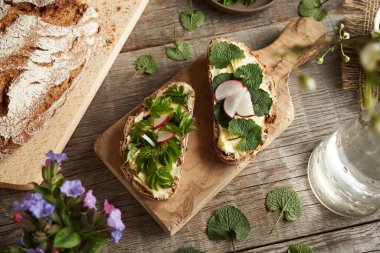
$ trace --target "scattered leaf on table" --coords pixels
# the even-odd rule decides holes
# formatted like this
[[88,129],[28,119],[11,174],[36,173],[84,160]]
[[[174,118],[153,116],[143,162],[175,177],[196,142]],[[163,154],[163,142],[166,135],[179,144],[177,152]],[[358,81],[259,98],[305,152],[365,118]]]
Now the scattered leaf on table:
[[186,30],[190,31],[193,31],[200,27],[204,22],[205,17],[203,13],[200,11],[194,11],[190,10],[182,13],[181,12],[180,19],[181,24]]
[[149,55],[143,55],[139,57],[138,58],[134,63],[136,72],[137,73],[141,73],[152,74],[156,73],[157,69],[157,65],[156,61],[153,56]]
[[306,244],[302,243],[298,243],[298,244],[291,245],[288,249],[287,253],[313,253],[312,249]]
[[190,58],[192,53],[191,47],[190,46],[186,41],[178,40],[174,42],[175,47],[166,47],[166,53],[167,57],[173,60],[178,61],[184,61]]
[[308,17],[313,18],[318,21],[322,21],[326,17],[328,13],[326,9],[322,9],[322,5],[328,0],[301,0],[300,4],[298,8],[299,15],[303,17]]

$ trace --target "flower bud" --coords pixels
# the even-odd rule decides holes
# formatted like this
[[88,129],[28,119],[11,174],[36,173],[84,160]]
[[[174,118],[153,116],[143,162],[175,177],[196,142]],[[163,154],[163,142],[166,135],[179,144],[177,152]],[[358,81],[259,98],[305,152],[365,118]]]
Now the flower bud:
[[345,27],[343,23],[340,23],[340,29],[343,29]]
[[20,223],[23,219],[23,217],[21,213],[15,213],[13,216],[13,221],[16,221],[14,222]]
[[350,34],[349,33],[345,31],[343,34],[343,36],[342,36],[344,40],[348,40],[350,38]]
[[307,90],[311,91],[316,90],[317,87],[315,79],[309,76],[307,76],[302,74],[298,77],[301,84],[301,87]]
[[318,59],[317,57],[317,64],[323,64],[324,62],[324,58],[323,57],[319,57]]
[[350,61],[350,57],[346,55],[344,55],[343,58],[344,62],[346,62],[346,63]]

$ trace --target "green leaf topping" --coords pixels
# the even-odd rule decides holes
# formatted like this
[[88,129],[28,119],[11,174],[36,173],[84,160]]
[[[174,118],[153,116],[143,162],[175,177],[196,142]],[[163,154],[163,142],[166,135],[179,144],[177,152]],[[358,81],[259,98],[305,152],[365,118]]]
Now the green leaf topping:
[[306,244],[302,243],[298,243],[298,244],[291,245],[288,249],[287,253],[313,253],[312,249]]
[[131,143],[129,143],[126,152],[127,150],[126,154],[125,159],[127,162],[131,160],[134,155],[138,152],[137,144]]
[[173,111],[173,108],[171,107],[172,103],[173,102],[171,97],[156,97],[155,99],[151,98],[147,99],[144,105],[147,110],[150,110],[150,115],[154,118],[158,118],[164,114]]
[[153,56],[149,55],[143,55],[139,57],[138,57],[136,61],[134,62],[136,73],[141,73],[152,74],[156,73],[157,69],[157,65],[156,61]]
[[231,134],[236,135],[240,138],[240,141],[238,145],[238,148],[243,151],[246,152],[253,150],[258,147],[260,143],[262,138],[262,134],[260,126],[257,125],[253,120],[249,119],[234,119],[229,123],[228,130]]
[[[218,2],[224,5],[230,5],[237,2],[239,0],[218,0]],[[248,6],[253,4],[257,1],[255,0],[240,0],[243,4]]]
[[301,202],[299,197],[297,193],[292,188],[278,188],[273,190],[267,194],[265,201],[265,206],[267,210],[272,212],[281,210],[279,217],[276,222],[271,229],[270,233],[272,233],[275,227],[280,220],[283,214],[285,220],[290,221],[295,221],[300,217],[301,213]]
[[173,103],[176,103],[182,105],[187,106],[191,93],[190,91],[186,91],[185,87],[183,85],[179,85],[175,84],[165,91],[164,94],[166,97],[170,97],[171,98]]
[[242,66],[237,69],[234,74],[234,77],[241,80],[246,87],[251,91],[252,90],[257,90],[262,82],[263,76],[262,70],[258,64],[249,64]]
[[147,120],[142,120],[134,124],[132,129],[130,133],[130,134],[134,141],[136,141],[137,143],[141,143],[137,141],[141,140],[141,138],[140,133],[143,132],[145,133],[146,132],[151,128],[151,123]]
[[254,112],[256,116],[263,116],[269,113],[273,103],[273,101],[269,94],[265,91],[261,89],[257,89],[259,90],[250,91],[252,104],[253,106]]
[[157,151],[158,155],[158,158],[161,164],[165,166],[171,166],[174,162],[175,164],[177,160],[181,154],[181,144],[179,140],[175,138],[173,138],[159,146]]
[[54,242],[54,247],[57,248],[73,248],[80,244],[81,243],[81,239],[78,233],[75,232],[73,228],[69,227],[65,227],[58,231],[59,232],[55,235]]
[[215,118],[219,125],[225,128],[228,128],[229,124],[229,123],[231,120],[231,119],[225,112],[224,107],[223,109],[224,100],[216,103],[214,107],[214,114]]
[[158,186],[164,189],[170,188],[171,187],[173,182],[173,178],[171,174],[171,167],[162,167],[157,169],[150,172],[147,176],[147,182],[148,186],[152,189],[158,190]]
[[208,223],[207,232],[210,238],[216,240],[220,240],[235,239],[239,241],[243,241],[248,237],[250,230],[250,224],[248,220],[244,214],[237,208],[230,205],[226,205],[226,206],[219,208],[212,217]]
[[321,21],[326,18],[326,17],[328,13],[326,9],[322,9],[322,5],[329,0],[301,0],[301,1],[298,8],[299,15],[303,17],[308,17],[313,18],[318,21]]
[[154,150],[153,148],[149,146],[144,146],[146,147],[141,148],[139,153],[138,153],[136,158],[137,174],[139,174],[141,172],[148,176],[149,171],[153,171],[157,170],[158,164],[157,166],[157,162],[152,154]]
[[230,64],[231,60],[236,59],[243,59],[245,58],[244,51],[237,46],[231,43],[226,42],[222,41],[224,42],[217,42],[213,43],[211,47],[210,58],[211,65],[219,69],[225,68]]
[[181,12],[180,18],[181,26],[182,24],[183,28],[189,31],[193,31],[200,27],[204,22],[205,17],[203,13],[201,11],[197,11],[189,10],[182,13]]
[[176,253],[205,253],[192,247],[185,247],[187,248],[182,248],[177,251]]
[[174,112],[173,117],[171,120],[178,128],[180,132],[179,135],[177,132],[177,135],[181,138],[183,138],[186,134],[196,130],[195,121],[192,117],[190,112],[183,110],[179,105]]
[[213,78],[212,82],[212,86],[214,90],[221,84],[226,81],[231,80],[235,79],[234,78],[234,74],[230,73],[222,73],[218,75]]
[[192,50],[190,46],[186,41],[178,40],[174,42],[175,47],[166,47],[166,53],[167,57],[173,60],[178,61],[183,61],[187,60],[191,57],[192,51]]

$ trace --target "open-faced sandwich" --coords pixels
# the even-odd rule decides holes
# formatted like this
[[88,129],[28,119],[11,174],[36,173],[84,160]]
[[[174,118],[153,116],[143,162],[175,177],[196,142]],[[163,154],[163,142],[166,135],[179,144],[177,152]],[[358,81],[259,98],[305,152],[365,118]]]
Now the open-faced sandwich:
[[124,130],[124,134],[121,143],[121,151],[124,163],[121,168],[128,181],[135,191],[144,196],[153,199],[163,200],[168,199],[173,196],[177,189],[179,183],[186,150],[188,133],[195,129],[193,115],[195,95],[194,91],[190,85],[182,82],[173,82],[165,86],[146,99],[137,111],[128,117]]
[[245,44],[229,39],[216,39],[210,42],[208,50],[208,58],[209,80],[214,99],[214,141],[217,154],[222,161],[228,163],[239,163],[251,157],[260,151],[267,138],[269,125],[273,123],[276,117],[276,96],[274,83],[257,56]]

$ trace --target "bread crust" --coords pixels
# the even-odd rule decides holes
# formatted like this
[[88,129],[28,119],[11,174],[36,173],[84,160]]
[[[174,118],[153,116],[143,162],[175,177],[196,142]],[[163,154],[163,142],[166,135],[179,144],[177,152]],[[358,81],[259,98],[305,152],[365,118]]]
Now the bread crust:
[[229,42],[239,46],[240,48],[244,50],[245,54],[250,54],[256,58],[262,70],[264,75],[270,77],[270,82],[269,89],[273,97],[273,102],[272,107],[268,115],[265,116],[265,123],[261,130],[265,134],[257,148],[251,151],[247,152],[243,155],[238,158],[236,158],[234,154],[227,154],[218,148],[218,143],[220,127],[215,118],[213,118],[213,136],[215,150],[218,157],[221,161],[227,164],[238,164],[244,162],[244,161],[253,159],[257,154],[257,153],[261,151],[269,133],[269,125],[273,123],[276,119],[277,113],[277,101],[276,86],[271,76],[268,72],[266,67],[261,61],[259,55],[254,52],[248,47],[242,43],[229,38],[216,38],[211,41],[208,46],[207,54],[208,64],[208,74],[209,86],[213,95],[213,101],[215,101],[214,92],[211,84],[212,82],[212,76],[211,71],[212,67],[210,61],[210,53],[212,44],[216,42]]
[[[178,188],[182,171],[183,164],[185,156],[189,134],[183,139],[181,144],[182,154],[177,161],[177,165],[179,169],[179,177],[175,177],[171,189],[172,190],[167,198],[156,199],[151,192],[150,192],[144,187],[134,179],[135,174],[135,170],[131,168],[127,162],[123,162],[121,169],[125,176],[128,182],[132,187],[134,191],[143,197],[150,199],[161,200],[166,200],[172,198],[175,194]],[[127,117],[126,123],[124,129],[122,138],[120,144],[120,154],[123,160],[124,161],[124,152],[127,147],[128,143],[127,138],[132,128],[135,123],[134,121],[136,117],[145,111],[144,104],[147,99],[167,89],[176,84],[179,84],[185,86],[193,92],[190,98],[191,102],[191,108],[189,108],[190,115],[193,115],[194,104],[195,100],[195,92],[192,87],[188,84],[184,82],[169,82],[163,86],[158,90],[151,95],[144,99],[143,103],[137,106],[132,114]]]

